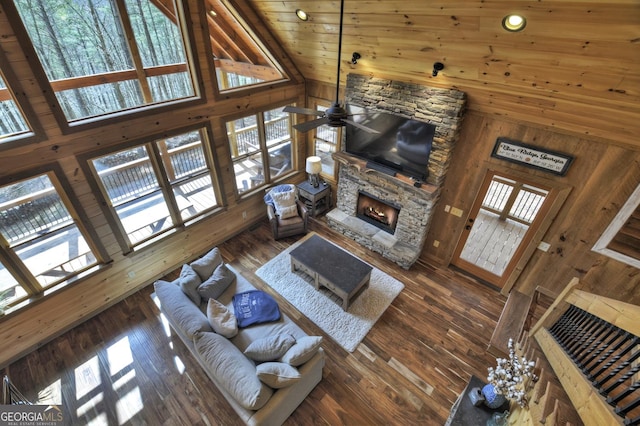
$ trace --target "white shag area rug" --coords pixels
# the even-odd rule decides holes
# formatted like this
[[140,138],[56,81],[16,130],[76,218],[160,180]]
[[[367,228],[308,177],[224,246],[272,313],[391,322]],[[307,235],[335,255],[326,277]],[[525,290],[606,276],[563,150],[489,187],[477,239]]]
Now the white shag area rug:
[[351,304],[346,313],[340,305],[341,300],[327,289],[322,286],[319,291],[314,288],[312,278],[301,271],[291,272],[289,252],[305,241],[301,240],[290,247],[265,264],[256,271],[256,275],[265,282],[323,330],[347,351],[353,352],[376,322],[405,286],[401,282],[374,267],[371,274],[370,285]]

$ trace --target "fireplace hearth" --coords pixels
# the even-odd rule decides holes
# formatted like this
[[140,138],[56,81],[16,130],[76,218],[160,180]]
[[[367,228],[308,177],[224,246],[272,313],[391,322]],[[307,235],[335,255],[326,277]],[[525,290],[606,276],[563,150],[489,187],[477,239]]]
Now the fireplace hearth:
[[393,235],[396,228],[398,216],[400,212],[400,207],[376,197],[363,191],[359,191],[356,212],[356,217],[361,219]]

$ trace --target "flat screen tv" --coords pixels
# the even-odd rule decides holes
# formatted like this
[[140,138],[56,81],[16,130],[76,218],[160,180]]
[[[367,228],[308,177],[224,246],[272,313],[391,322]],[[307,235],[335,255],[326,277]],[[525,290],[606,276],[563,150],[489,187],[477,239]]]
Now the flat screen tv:
[[345,151],[350,154],[419,180],[425,181],[428,175],[428,163],[436,126],[431,124],[403,117],[389,113],[368,111],[356,105],[347,105],[347,114],[354,114],[350,119],[367,127],[377,130],[380,134],[371,134],[352,125],[346,125]]

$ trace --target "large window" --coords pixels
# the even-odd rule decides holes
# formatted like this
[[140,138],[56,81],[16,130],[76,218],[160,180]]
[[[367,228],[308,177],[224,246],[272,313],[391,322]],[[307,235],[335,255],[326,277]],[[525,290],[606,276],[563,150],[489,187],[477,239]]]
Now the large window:
[[187,42],[184,29],[179,26],[181,10],[173,10],[183,2],[159,2],[155,0],[82,0],[78,1],[56,0],[15,0],[16,7],[62,111],[69,122],[95,117],[152,104],[196,97],[196,88],[185,46]]
[[[336,173],[335,162],[331,154],[339,151],[339,142],[341,134],[339,127],[332,127],[328,125],[323,125],[318,127],[314,131],[313,139],[314,147],[314,155],[321,157],[322,170],[321,174],[332,181],[336,180]],[[316,109],[320,111],[325,111],[329,107],[322,105],[317,105]]]
[[65,196],[56,174],[49,172],[0,187],[0,307],[7,303],[15,304],[29,297],[36,296],[55,285],[71,281],[96,268],[100,262],[97,248],[91,242],[69,199]]
[[181,226],[185,223],[219,206],[219,202],[207,140],[207,133],[205,129],[197,129],[165,139],[161,139],[127,148],[119,151],[98,156],[90,160],[90,166],[97,179],[99,188],[104,195],[115,223],[120,232],[119,240],[125,252],[162,234]]
[[206,7],[208,8],[207,19],[211,52],[213,55],[218,87],[221,92],[278,81],[283,81],[287,78],[280,64],[252,30],[250,26],[228,1],[218,0],[206,0]]
[[274,181],[293,170],[293,143],[289,113],[283,113],[281,107],[253,115],[227,122],[227,133],[230,145],[237,189],[239,194]]

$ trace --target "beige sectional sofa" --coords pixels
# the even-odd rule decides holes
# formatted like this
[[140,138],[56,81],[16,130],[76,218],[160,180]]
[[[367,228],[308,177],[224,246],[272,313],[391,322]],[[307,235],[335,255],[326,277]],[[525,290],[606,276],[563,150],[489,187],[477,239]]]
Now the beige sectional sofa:
[[[230,325],[229,314],[234,312],[232,299],[235,294],[256,290],[253,285],[229,265],[215,266],[212,272],[212,264],[223,261],[216,248],[202,258],[184,267],[180,277],[172,282],[159,280],[154,284],[156,297],[160,303],[160,307],[175,332],[185,344],[216,386],[245,423],[251,425],[281,425],[321,380],[325,356],[320,344],[322,339],[318,336],[309,336],[286,316],[282,313],[279,320],[256,324],[238,329],[237,334],[224,328]],[[227,310],[222,329],[215,318],[221,308]],[[209,279],[218,276],[221,286]],[[200,301],[194,291],[200,291]],[[232,323],[236,319],[231,315]]]

